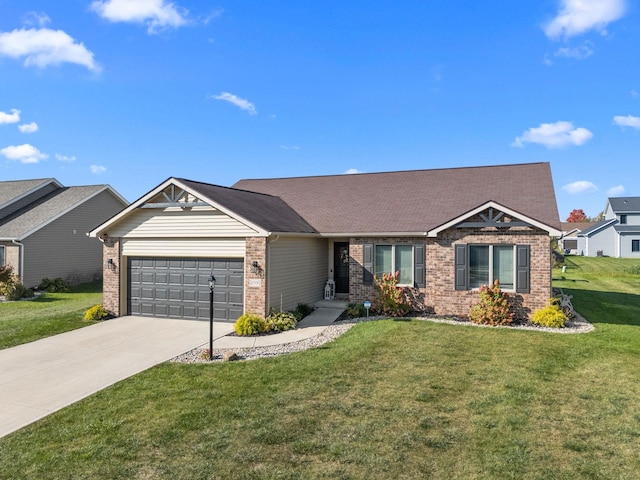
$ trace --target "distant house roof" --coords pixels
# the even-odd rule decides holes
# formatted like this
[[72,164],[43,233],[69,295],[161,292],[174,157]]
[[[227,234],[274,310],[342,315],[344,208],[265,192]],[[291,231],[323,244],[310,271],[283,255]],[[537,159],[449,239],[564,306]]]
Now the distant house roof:
[[562,222],[562,230],[565,236],[574,235],[583,231],[590,228],[598,222]]
[[560,231],[560,224],[549,163],[527,164],[356,174],[268,179],[247,179],[238,181],[232,188],[262,193],[281,198],[316,230],[325,234],[422,233],[438,227],[489,202],[506,206],[523,216]]
[[615,213],[636,213],[640,212],[640,197],[612,197],[608,199],[610,205],[612,209]]
[[589,236],[609,226],[610,225],[618,223],[618,219],[610,219],[606,220],[603,220],[594,224],[589,228],[583,230],[577,235],[580,237]]
[[18,200],[31,192],[36,190],[47,184],[52,183],[60,187],[62,186],[54,179],[49,178],[45,179],[31,179],[27,180],[5,181],[0,182],[0,210],[2,210],[5,206]]
[[[91,185],[93,186],[62,187],[17,211],[0,221],[0,240],[21,240],[50,223],[74,208],[101,192],[108,189],[126,205],[125,200],[107,185]],[[38,184],[43,186],[48,182]],[[32,189],[38,185],[34,183]],[[7,183],[18,183],[16,182],[3,182]]]

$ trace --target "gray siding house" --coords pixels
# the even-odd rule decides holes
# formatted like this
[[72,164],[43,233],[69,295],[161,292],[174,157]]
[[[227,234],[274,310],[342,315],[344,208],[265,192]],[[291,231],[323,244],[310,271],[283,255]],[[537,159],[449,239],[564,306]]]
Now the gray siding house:
[[73,284],[102,276],[102,247],[100,243],[87,235],[90,230],[124,208],[129,203],[108,185],[65,187],[56,180],[50,178],[0,182],[0,265],[11,265],[26,287],[36,287],[45,278],[61,278]]
[[621,258],[640,258],[640,197],[613,197],[608,199],[604,212],[604,220],[595,224],[591,227],[580,232],[577,236],[577,253],[586,256],[607,256]]
[[172,176],[90,233],[104,242],[104,305],[112,314],[201,319],[209,319],[209,276],[215,276],[214,319],[232,322],[245,311],[265,316],[272,309],[287,310],[328,297],[359,303],[374,297],[374,275],[399,271],[400,280],[417,308],[441,314],[465,315],[478,297],[479,286],[499,280],[503,289],[513,295],[520,318],[545,305],[551,294],[551,238],[562,235],[549,163],[528,164],[390,172],[365,174],[241,180],[230,188]]

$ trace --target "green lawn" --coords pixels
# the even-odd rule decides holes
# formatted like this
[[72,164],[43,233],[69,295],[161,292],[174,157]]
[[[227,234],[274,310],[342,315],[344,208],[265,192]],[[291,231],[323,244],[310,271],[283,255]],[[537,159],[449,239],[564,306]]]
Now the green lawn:
[[337,340],[318,349],[270,359],[211,365],[163,364],[120,383],[0,440],[0,478],[265,479],[351,478],[518,479],[636,479],[640,468],[640,276],[624,274],[627,261],[568,257],[568,272],[554,271],[557,285],[573,296],[577,310],[596,325],[594,333],[574,335],[448,325],[419,321],[387,320],[359,324]]
[[0,303],[0,350],[85,326],[91,323],[83,320],[83,315],[88,308],[96,304],[102,303],[102,284],[97,282],[77,286],[64,293],[45,293],[36,299],[25,301]]

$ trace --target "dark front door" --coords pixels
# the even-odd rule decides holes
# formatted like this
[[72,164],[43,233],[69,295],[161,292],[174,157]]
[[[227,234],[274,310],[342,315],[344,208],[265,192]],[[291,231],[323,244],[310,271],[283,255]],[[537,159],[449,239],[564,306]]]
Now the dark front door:
[[350,258],[349,253],[349,242],[334,242],[334,277],[336,293],[339,294],[349,294],[349,262]]

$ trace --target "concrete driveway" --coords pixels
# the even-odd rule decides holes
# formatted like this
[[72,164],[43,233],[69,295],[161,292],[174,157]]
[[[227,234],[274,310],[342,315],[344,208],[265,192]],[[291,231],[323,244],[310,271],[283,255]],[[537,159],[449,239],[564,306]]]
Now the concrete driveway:
[[[0,350],[0,438],[108,386],[190,350],[208,343],[209,335],[209,322],[197,321],[126,316],[118,318],[8,349]],[[214,339],[225,335],[233,330],[233,324],[214,322]]]

